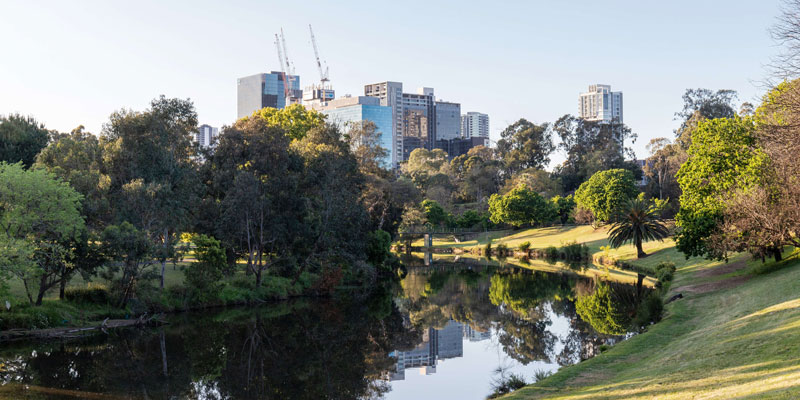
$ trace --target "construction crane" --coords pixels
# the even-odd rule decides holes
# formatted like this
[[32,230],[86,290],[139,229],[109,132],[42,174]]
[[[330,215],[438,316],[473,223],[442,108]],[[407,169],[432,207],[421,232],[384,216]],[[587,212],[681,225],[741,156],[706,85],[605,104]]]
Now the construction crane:
[[319,54],[318,49],[313,31],[311,24],[309,24],[309,29],[313,48],[315,55],[316,61],[320,75],[321,86],[324,87],[329,80],[328,73],[328,67],[326,66],[324,72],[322,65]]
[[286,51],[285,38],[281,27],[280,35],[275,34],[275,43],[283,77],[284,83],[284,96],[286,100],[286,105],[293,104],[297,101],[291,88],[292,86],[291,82],[295,80],[293,66],[289,60],[287,50]]

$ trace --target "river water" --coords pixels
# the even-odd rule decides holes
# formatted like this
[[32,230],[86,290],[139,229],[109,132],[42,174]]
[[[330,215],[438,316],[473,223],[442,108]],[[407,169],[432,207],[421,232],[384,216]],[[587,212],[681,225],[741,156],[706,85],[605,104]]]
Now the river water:
[[554,371],[597,354],[601,345],[619,342],[624,337],[600,334],[576,313],[575,297],[591,290],[593,279],[585,270],[557,272],[559,268],[520,267],[510,263],[407,257],[405,275],[400,284],[366,293],[346,293],[333,299],[305,299],[270,304],[255,308],[233,308],[169,316],[169,324],[158,328],[117,330],[103,335],[63,341],[6,343],[0,347],[0,398],[63,399],[85,398],[202,399],[344,399],[367,398],[402,399],[483,399],[492,392],[493,382],[512,373],[531,381],[537,373]]

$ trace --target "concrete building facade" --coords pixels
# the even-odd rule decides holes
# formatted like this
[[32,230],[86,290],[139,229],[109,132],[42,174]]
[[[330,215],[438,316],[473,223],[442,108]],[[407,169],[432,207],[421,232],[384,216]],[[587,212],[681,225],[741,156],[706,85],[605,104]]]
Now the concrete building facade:
[[609,123],[613,121],[619,123],[623,123],[623,101],[622,92],[612,92],[610,85],[599,84],[589,85],[588,91],[579,95],[579,117],[588,121],[604,122]]
[[469,112],[461,116],[461,132],[463,137],[468,138],[479,137],[489,139],[489,115],[477,112]]

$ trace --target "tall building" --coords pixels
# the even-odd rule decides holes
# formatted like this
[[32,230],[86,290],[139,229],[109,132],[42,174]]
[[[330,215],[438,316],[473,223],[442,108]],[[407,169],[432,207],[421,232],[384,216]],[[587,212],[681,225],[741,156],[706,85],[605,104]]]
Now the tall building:
[[215,145],[214,138],[218,137],[219,129],[206,124],[198,126],[198,131],[195,135],[195,139],[199,146],[203,148],[211,147]]
[[[265,107],[271,107],[281,109],[286,106],[286,98],[284,94],[284,73],[273,71],[269,73],[262,73],[237,79],[237,118],[241,118],[252,115],[252,113]],[[300,77],[296,75],[288,75],[289,85],[291,92],[290,96],[299,99],[302,95],[302,91],[300,88]]]
[[351,128],[353,124],[357,124],[363,121],[370,121],[375,124],[377,131],[381,133],[380,145],[389,152],[383,163],[384,168],[393,168],[394,150],[392,134],[393,121],[392,108],[388,106],[382,106],[379,98],[364,96],[357,97],[345,97],[330,101],[322,105],[315,105],[313,108],[329,116],[328,121],[338,125],[345,132]]
[[623,123],[623,101],[622,92],[612,92],[610,85],[597,84],[589,86],[588,92],[579,94],[579,117],[585,120],[590,121],[611,122],[615,120],[619,123]]
[[461,130],[463,138],[469,138],[480,137],[488,139],[489,137],[489,115],[477,112],[469,112],[461,116]]
[[403,112],[402,89],[402,83],[387,81],[379,83],[367,85],[365,87],[365,95],[378,98],[381,106],[389,106],[392,110],[392,142],[393,146],[392,155],[392,163],[394,167],[402,160],[403,148],[402,136],[403,128]]
[[388,354],[396,359],[395,371],[388,374],[388,379],[393,381],[405,379],[405,370],[409,368],[419,368],[420,375],[428,375],[436,373],[436,365],[439,360],[463,356],[463,325],[459,322],[450,319],[443,329],[428,328],[422,335],[422,342],[413,349],[408,351],[394,351]]
[[365,85],[364,92],[366,96],[379,98],[381,105],[390,107],[392,111],[393,129],[392,135],[394,148],[392,161],[395,166],[400,162],[407,160],[411,152],[417,148],[436,149],[440,141],[447,141],[460,139],[463,135],[460,122],[460,104],[436,100],[433,88],[425,87],[421,88],[415,93],[404,93],[402,83],[387,81],[373,84]]
[[436,126],[435,133],[436,135],[435,140],[447,140],[461,138],[462,134],[461,125],[461,105],[458,103],[440,101],[436,101],[435,110],[436,108]]

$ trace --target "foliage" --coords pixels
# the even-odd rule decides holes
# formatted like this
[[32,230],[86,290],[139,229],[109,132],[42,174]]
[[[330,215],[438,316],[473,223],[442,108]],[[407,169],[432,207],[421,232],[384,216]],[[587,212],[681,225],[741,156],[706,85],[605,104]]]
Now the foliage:
[[[24,282],[29,301],[41,306],[44,294],[48,289],[62,282],[65,277],[62,270],[75,267],[70,262],[73,252],[73,247],[67,245],[71,240],[80,237],[85,228],[84,222],[80,214],[81,195],[64,182],[44,170],[25,170],[21,163],[11,164],[0,162],[0,278],[6,278],[12,274]],[[31,289],[35,290],[33,295]]]
[[573,216],[576,205],[573,195],[568,195],[564,197],[556,195],[550,199],[558,219],[562,225],[568,223]]
[[553,219],[553,210],[550,204],[541,196],[526,186],[521,185],[502,196],[497,194],[492,195],[489,201],[489,210],[491,214],[491,221],[495,223],[505,223],[510,224],[516,227],[527,225],[533,226],[546,224]]
[[448,171],[452,183],[457,188],[459,201],[472,201],[483,203],[489,195],[496,192],[501,180],[502,164],[500,160],[495,159],[495,153],[492,149],[477,145],[466,154],[454,158],[450,163]]
[[620,294],[615,291],[610,284],[598,280],[595,286],[594,293],[589,295],[579,296],[575,302],[576,311],[581,318],[592,326],[597,331],[604,334],[619,335],[627,332],[631,319],[629,311]]
[[66,289],[64,299],[68,301],[79,303],[104,304],[107,304],[111,302],[111,295],[107,286],[95,283],[90,283],[85,287],[70,287]]
[[554,170],[554,175],[560,179],[564,191],[568,193],[578,188],[582,183],[597,172],[612,169],[625,169],[631,172],[634,180],[639,180],[641,176],[641,169],[637,163],[628,160],[636,158],[631,148],[624,147],[626,140],[635,141],[637,136],[631,129],[617,121],[607,123],[600,121],[589,121],[569,115],[565,115],[557,120],[552,127],[553,131],[562,139],[558,147],[566,153],[566,160]]
[[43,125],[31,117],[25,117],[19,114],[11,114],[7,116],[0,116],[0,162],[5,162],[11,164],[21,162],[23,167],[27,168],[33,165],[36,155],[47,145],[50,133]]
[[244,118],[259,118],[265,121],[267,125],[273,127],[281,129],[290,140],[301,140],[310,130],[324,126],[325,122],[325,115],[314,110],[307,109],[303,106],[299,104],[291,104],[282,109],[278,109],[269,107],[255,111],[252,116]]
[[558,195],[562,193],[561,183],[559,179],[549,172],[541,169],[526,169],[514,174],[506,182],[501,193],[505,193],[522,184],[526,185],[536,192],[545,197],[550,197]]
[[555,148],[552,139],[552,134],[548,124],[537,125],[524,119],[520,119],[506,128],[501,133],[501,138],[497,143],[497,152],[504,163],[505,173],[509,176],[519,171],[530,168],[535,169],[543,169],[549,162],[549,156]]
[[369,261],[374,266],[381,266],[391,255],[391,237],[389,233],[382,230],[375,230],[377,231],[370,232],[367,238],[366,253],[368,263]]
[[145,269],[152,264],[153,244],[145,234],[127,221],[117,225],[110,225],[103,231],[102,238],[105,253],[117,263],[109,264],[107,269],[104,273],[104,277],[115,282],[114,288],[119,296],[118,307],[125,307],[129,299],[136,295],[136,291],[141,281],[150,278]]
[[575,193],[575,200],[577,207],[591,211],[596,220],[607,222],[613,221],[615,215],[620,206],[627,200],[637,195],[638,191],[635,184],[633,175],[630,171],[622,169],[613,169],[598,172],[591,176],[586,182],[582,183]]
[[427,199],[422,201],[420,205],[421,208],[424,213],[427,220],[431,225],[440,227],[446,225],[450,219],[450,216],[448,214],[437,201]]
[[[386,174],[386,169],[391,167],[391,160],[387,161],[389,155],[389,151],[381,146],[381,140],[382,132],[377,131],[377,126],[371,121],[364,120],[349,124],[345,139],[350,146],[351,150],[357,161],[360,169],[362,173],[382,176]],[[391,131],[386,134],[391,135]]]
[[643,242],[654,240],[662,241],[669,235],[669,231],[660,218],[659,211],[652,202],[641,198],[629,199],[621,205],[614,223],[609,230],[609,241],[612,248],[617,248],[628,242],[632,242],[637,250],[637,258],[647,256],[642,247]]
[[707,120],[700,122],[694,132],[691,145],[688,150],[689,158],[681,167],[678,173],[678,181],[682,190],[680,201],[681,208],[675,219],[679,228],[676,237],[676,247],[688,257],[695,256],[722,257],[723,253],[715,249],[708,241],[722,221],[724,206],[720,196],[735,187],[745,189],[757,184],[763,175],[763,169],[767,161],[766,155],[755,147],[755,125],[751,119],[736,118]]
[[519,250],[523,252],[527,252],[530,248],[531,244],[530,241],[526,241],[518,245]]
[[201,234],[193,236],[192,241],[195,247],[194,251],[197,262],[191,264],[183,270],[188,287],[194,291],[194,297],[201,303],[210,297],[214,296],[221,286],[221,280],[223,276],[223,271],[227,264],[224,250],[220,246],[220,242],[212,237]]

